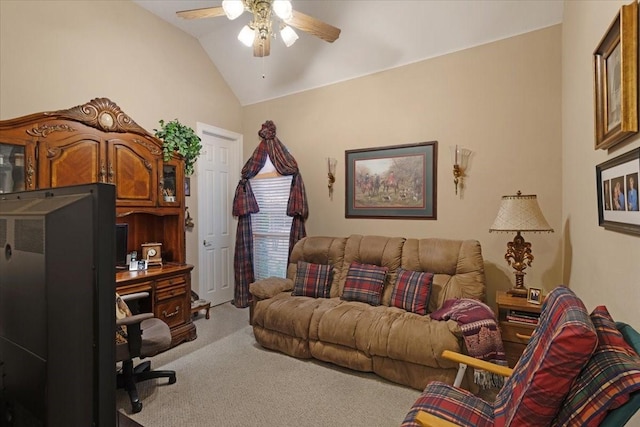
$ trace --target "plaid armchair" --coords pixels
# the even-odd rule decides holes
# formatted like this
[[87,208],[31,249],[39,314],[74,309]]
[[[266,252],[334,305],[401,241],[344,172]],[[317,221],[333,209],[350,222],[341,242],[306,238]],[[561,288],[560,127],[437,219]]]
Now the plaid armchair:
[[[612,425],[621,426],[634,414],[640,405],[640,359],[635,349],[640,343],[639,335],[629,327],[620,332],[604,307],[597,307],[590,316],[580,300],[568,287],[558,287],[551,292],[544,303],[539,323],[521,358],[513,370],[501,366],[500,373],[509,376],[492,405],[467,391],[439,382],[430,383],[408,413],[402,425],[406,427],[423,425],[484,427],[491,426],[598,426],[612,418],[611,410],[620,407],[620,413]],[[475,362],[463,355],[452,355],[453,359],[474,366]],[[480,368],[491,369],[486,362]]]

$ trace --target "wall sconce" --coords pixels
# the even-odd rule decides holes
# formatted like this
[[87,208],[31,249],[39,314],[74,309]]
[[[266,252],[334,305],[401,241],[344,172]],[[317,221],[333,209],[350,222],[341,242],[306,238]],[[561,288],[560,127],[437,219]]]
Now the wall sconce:
[[472,151],[457,145],[453,146],[450,146],[452,160],[453,166],[453,171],[455,190],[455,194],[458,195],[458,186],[460,183],[460,188],[463,189],[463,184],[462,180],[465,175],[464,173],[468,165],[468,161]]
[[335,182],[335,176],[337,163],[337,159],[333,158],[327,158],[328,183],[328,187],[329,195],[330,199],[333,200],[333,185]]

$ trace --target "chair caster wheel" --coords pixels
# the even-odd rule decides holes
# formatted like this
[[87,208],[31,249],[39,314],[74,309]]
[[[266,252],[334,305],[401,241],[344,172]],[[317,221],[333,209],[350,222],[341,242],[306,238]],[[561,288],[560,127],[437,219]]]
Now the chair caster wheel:
[[168,384],[172,384],[176,383],[176,375],[173,375],[169,377],[169,379]]
[[136,402],[132,402],[132,411],[133,413],[137,413],[141,411],[143,406],[142,402],[138,402],[140,401]]

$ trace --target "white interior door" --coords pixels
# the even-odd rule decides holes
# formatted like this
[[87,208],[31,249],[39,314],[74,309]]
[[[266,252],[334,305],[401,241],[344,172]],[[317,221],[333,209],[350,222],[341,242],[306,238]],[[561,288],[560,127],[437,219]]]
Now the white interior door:
[[241,168],[242,135],[204,124],[197,123],[197,134],[201,137],[203,148],[197,162],[198,182],[198,207],[199,267],[199,298],[210,300],[213,305],[218,305],[234,299],[234,283],[233,260],[235,240],[236,221],[232,214],[232,204],[236,186],[239,180]]

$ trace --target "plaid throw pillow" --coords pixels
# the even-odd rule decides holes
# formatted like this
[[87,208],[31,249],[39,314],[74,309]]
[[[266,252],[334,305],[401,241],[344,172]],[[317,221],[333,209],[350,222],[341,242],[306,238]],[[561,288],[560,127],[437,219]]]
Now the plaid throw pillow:
[[364,302],[376,306],[380,304],[383,287],[388,268],[379,266],[352,262],[348,271],[342,297],[343,300]]
[[629,399],[631,394],[640,390],[640,357],[624,339],[607,310],[605,306],[597,306],[590,316],[598,336],[598,345],[593,355],[570,389],[569,393],[554,423],[558,426],[584,426],[599,425],[609,411],[626,403]]
[[304,296],[318,298],[328,298],[330,293],[330,289],[333,273],[333,266],[329,265],[313,264],[298,260],[295,280],[292,295],[297,296]]
[[433,277],[433,273],[412,271],[399,268],[396,283],[391,298],[391,306],[397,307],[421,315],[426,315],[431,291]]

